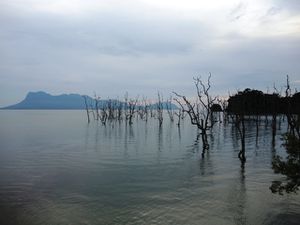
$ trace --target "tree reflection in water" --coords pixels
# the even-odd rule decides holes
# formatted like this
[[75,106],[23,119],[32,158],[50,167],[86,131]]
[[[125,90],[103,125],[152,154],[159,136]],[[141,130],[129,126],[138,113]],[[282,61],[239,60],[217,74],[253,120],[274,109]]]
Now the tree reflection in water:
[[247,201],[246,197],[246,193],[245,174],[245,162],[242,162],[241,164],[240,177],[240,189],[237,193],[235,201],[237,202],[237,209],[236,214],[234,218],[235,222],[235,224],[242,225],[248,224],[247,223],[247,218],[245,214],[246,202]]
[[285,143],[283,144],[286,149],[288,155],[285,160],[281,157],[277,155],[274,158],[272,162],[272,167],[275,173],[279,173],[286,176],[285,180],[281,181],[273,181],[270,188],[273,193],[277,193],[282,194],[285,192],[289,193],[298,191],[300,184],[300,139],[297,135],[293,134],[285,134],[284,139]]

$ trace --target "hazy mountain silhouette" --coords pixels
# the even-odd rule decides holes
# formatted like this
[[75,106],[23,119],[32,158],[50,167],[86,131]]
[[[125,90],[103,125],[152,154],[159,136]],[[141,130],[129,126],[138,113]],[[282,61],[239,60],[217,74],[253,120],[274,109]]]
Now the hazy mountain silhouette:
[[5,109],[84,109],[85,107],[83,99],[81,95],[77,94],[65,94],[54,96],[42,91],[38,91],[40,92],[29,92],[26,96],[24,100],[23,100],[19,103],[9,106],[2,108]]
[[[70,94],[52,95],[42,91],[37,91],[39,92],[30,92],[26,95],[25,99],[20,102],[16,104],[1,108],[4,109],[85,109],[85,104],[82,95],[76,94]],[[87,97],[89,107],[94,107],[94,101],[91,97]],[[100,100],[99,103],[99,107],[100,107],[108,101],[109,100]],[[158,106],[155,104],[153,104],[149,107],[155,108]],[[163,108],[166,108],[167,103],[163,102]],[[172,104],[172,108],[175,109],[178,107],[176,105]],[[113,100],[116,101],[118,100]]]

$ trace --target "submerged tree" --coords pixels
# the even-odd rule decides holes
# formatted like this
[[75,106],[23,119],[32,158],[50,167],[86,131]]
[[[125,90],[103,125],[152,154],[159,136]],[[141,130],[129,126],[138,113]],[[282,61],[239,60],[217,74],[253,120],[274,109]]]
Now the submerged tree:
[[121,102],[118,98],[116,107],[117,113],[117,118],[119,122],[122,120],[122,112],[124,107],[123,106],[123,102]]
[[172,103],[172,99],[173,99],[171,95],[170,98],[167,100],[165,105],[169,116],[171,122],[174,122],[174,115],[175,113],[173,109]]
[[239,159],[241,160],[242,164],[246,162],[245,149],[245,136],[246,132],[245,125],[245,113],[246,115],[248,111],[248,107],[247,109],[249,103],[248,99],[249,92],[251,95],[258,95],[261,93],[259,92],[253,92],[249,89],[247,89],[243,92],[239,92],[235,95],[230,97],[228,101],[229,101],[229,106],[228,104],[227,112],[230,114],[232,121],[234,124],[240,138],[241,144],[241,148],[238,154]]
[[101,108],[100,119],[103,125],[106,125],[106,123],[108,116],[106,108],[107,110],[107,102],[103,104],[102,104]]
[[194,78],[194,82],[196,89],[197,94],[196,101],[189,100],[186,96],[179,94],[175,92],[173,93],[178,97],[174,99],[180,106],[183,112],[185,112],[189,115],[191,123],[196,126],[201,132],[202,141],[203,145],[203,152],[209,148],[207,137],[207,131],[213,127],[214,123],[211,119],[212,109],[213,104],[215,104],[217,97],[212,97],[209,92],[211,87],[211,74],[209,74],[206,84],[205,82],[204,84],[200,77]]
[[90,112],[88,104],[88,96],[84,95],[82,96],[84,99],[85,106],[86,110],[87,118],[88,123],[90,123]]
[[177,124],[178,127],[180,127],[181,121],[182,120],[184,119],[184,115],[182,109],[181,108],[177,110],[174,112],[174,115],[176,115],[178,119]]
[[136,112],[136,108],[138,103],[138,98],[137,96],[134,100],[133,98],[128,99],[128,93],[126,93],[125,98],[125,118],[127,122],[128,120],[129,125],[132,125],[133,124],[133,120],[132,122],[134,116]]
[[157,109],[156,107],[157,111],[157,117],[159,121],[159,127],[161,127],[163,122],[163,99],[162,95],[158,92],[158,96]]
[[150,105],[149,107],[148,101],[146,97],[143,97],[142,100],[139,105],[138,109],[138,113],[141,119],[145,121],[146,123],[148,120],[149,111]]
[[273,193],[283,194],[284,191],[288,193],[295,192],[299,191],[300,181],[300,109],[299,105],[300,99],[300,93],[295,93],[292,97],[292,93],[290,87],[289,78],[287,75],[287,83],[285,93],[285,104],[286,108],[285,112],[289,128],[287,133],[283,137],[284,142],[283,146],[286,148],[287,156],[285,160],[279,156],[275,156],[272,162],[272,167],[275,173],[279,173],[286,176],[285,181],[273,181],[270,188]]
[[238,133],[240,137],[241,144],[241,148],[238,154],[238,156],[242,163],[244,163],[246,162],[245,149],[245,117],[243,113],[236,113],[235,116],[234,120],[235,126],[237,129]]
[[100,97],[96,95],[96,92],[94,95],[95,106],[96,116],[96,120],[99,120],[100,118],[99,109],[99,105]]
[[292,97],[292,92],[290,86],[289,77],[287,74],[287,79],[286,92],[285,90],[286,96],[286,107],[287,109],[285,114],[286,114],[287,119],[289,127],[289,128],[288,132],[292,135],[298,137],[300,137],[300,109],[299,105],[300,101],[300,93],[295,93]]

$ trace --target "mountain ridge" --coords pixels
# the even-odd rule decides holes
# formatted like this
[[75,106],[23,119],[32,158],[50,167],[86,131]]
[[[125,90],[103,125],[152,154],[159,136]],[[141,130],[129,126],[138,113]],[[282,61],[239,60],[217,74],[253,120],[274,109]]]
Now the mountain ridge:
[[[43,109],[48,110],[55,109],[59,110],[68,109],[85,109],[85,103],[82,95],[73,93],[68,94],[52,95],[43,91],[37,91],[35,92],[31,91],[26,94],[24,99],[18,103],[0,108],[3,109],[12,109],[16,110],[23,109]],[[94,99],[88,96],[87,97],[88,102],[94,106]],[[99,100],[99,106],[106,103],[108,100]],[[172,104],[172,109],[177,109],[178,107],[176,105]],[[166,109],[166,102],[163,102],[163,108]],[[156,107],[157,103],[153,103],[155,104],[151,104],[151,107]],[[119,101],[114,99],[113,101]]]

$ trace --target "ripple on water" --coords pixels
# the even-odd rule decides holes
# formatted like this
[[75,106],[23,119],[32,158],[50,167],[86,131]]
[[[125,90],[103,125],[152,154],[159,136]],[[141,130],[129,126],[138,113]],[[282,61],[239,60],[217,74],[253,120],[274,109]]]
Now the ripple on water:
[[[0,111],[1,126],[0,131],[0,224],[27,225],[46,224],[192,224],[295,224],[299,219],[299,196],[284,197],[271,194],[269,188],[271,181],[277,177],[271,169],[271,161],[275,151],[279,152],[283,150],[280,143],[280,130],[276,139],[276,147],[272,148],[271,131],[262,126],[257,139],[255,129],[246,128],[246,148],[247,162],[242,168],[237,155],[241,145],[235,131],[230,125],[216,124],[214,136],[209,136],[210,148],[202,158],[202,142],[197,140],[197,130],[186,121],[180,129],[165,120],[161,130],[156,120],[150,118],[148,123],[134,121],[133,127],[116,123],[105,126],[95,123],[87,125],[83,119],[85,115],[83,111],[45,111],[19,112]],[[7,113],[3,121],[3,114]]]

